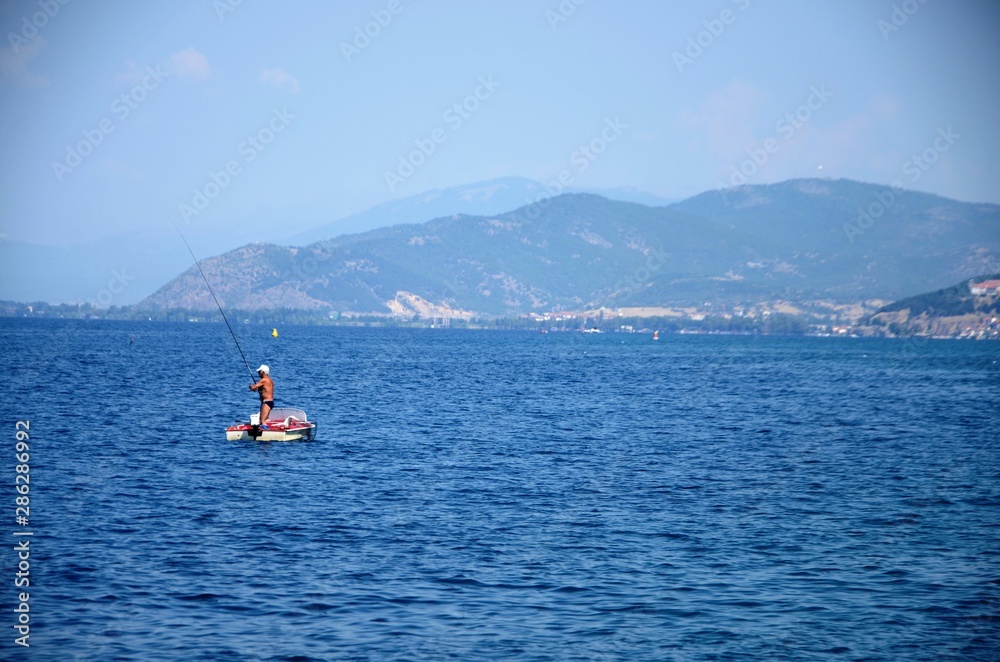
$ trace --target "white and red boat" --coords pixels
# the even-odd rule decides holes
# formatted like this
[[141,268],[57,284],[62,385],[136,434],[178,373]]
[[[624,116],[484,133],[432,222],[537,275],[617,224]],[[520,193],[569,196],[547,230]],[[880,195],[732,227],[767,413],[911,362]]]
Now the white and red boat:
[[264,425],[259,425],[259,414],[250,415],[250,422],[239,422],[226,429],[227,440],[234,441],[248,440],[261,441],[296,441],[303,440],[308,441],[314,438],[317,424],[308,420],[305,412],[300,409],[288,407],[278,407],[271,410]]

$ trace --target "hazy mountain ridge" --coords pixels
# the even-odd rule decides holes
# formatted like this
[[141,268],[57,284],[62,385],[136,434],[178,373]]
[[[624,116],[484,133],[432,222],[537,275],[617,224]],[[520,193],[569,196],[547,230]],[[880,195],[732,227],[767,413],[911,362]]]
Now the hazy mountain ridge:
[[794,180],[777,184],[744,187],[704,193],[669,207],[705,216],[742,230],[761,251],[786,259],[813,277],[834,276],[842,281],[834,290],[838,296],[869,298],[875,289],[882,298],[893,299],[926,291],[997,267],[1000,253],[1000,205],[964,203],[917,191],[904,191],[848,180]]
[[[82,245],[66,246],[32,243],[0,237],[0,300],[90,303],[99,307],[137,303],[188,267],[192,260],[168,220],[154,217],[141,222],[128,233],[94,239]],[[396,199],[332,221],[327,210],[311,204],[278,208],[264,207],[238,213],[199,216],[197,222],[180,226],[198,257],[220,254],[255,241],[287,246],[301,246],[334,237],[405,223],[422,223],[429,219],[454,214],[489,215],[508,211],[549,195],[542,183],[523,177],[507,177],[429,191]],[[668,205],[669,201],[631,187],[592,191],[610,198],[658,206]]]
[[[304,245],[344,235],[362,233],[379,228],[403,224],[422,223],[430,219],[460,213],[470,215],[489,215],[498,214],[527,205],[539,198],[551,196],[540,181],[519,177],[504,177],[498,179],[442,189],[436,189],[379,204],[369,209],[310,229],[291,236],[288,241],[293,245]],[[617,188],[605,191],[587,191],[572,189],[565,191],[575,193],[595,193],[612,199],[655,206],[666,205],[670,202],[636,189]]]
[[[998,206],[963,203],[916,192],[896,192],[894,203],[882,209],[877,220],[852,233],[861,212],[871,207],[885,188],[846,180],[795,180],[779,184],[712,191],[666,207],[651,207],[584,194],[563,195],[501,214],[479,216],[457,215],[338,237],[299,248],[255,244],[203,261],[205,271],[226,306],[243,309],[288,308],[362,312],[400,312],[397,294],[413,295],[435,306],[494,314],[597,307],[716,304],[734,306],[774,299],[798,302],[822,299],[845,302],[877,298],[890,300],[932,289],[983,270],[982,265],[1000,264],[1000,210]],[[215,308],[199,274],[192,268],[142,302],[142,308]]]

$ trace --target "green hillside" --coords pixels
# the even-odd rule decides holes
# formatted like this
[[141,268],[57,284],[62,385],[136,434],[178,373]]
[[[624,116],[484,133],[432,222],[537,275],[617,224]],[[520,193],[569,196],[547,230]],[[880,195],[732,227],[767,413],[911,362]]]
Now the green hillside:
[[[764,301],[809,302],[819,300],[847,303],[870,299],[900,299],[956,281],[1000,263],[1000,207],[957,202],[920,193],[898,191],[876,221],[857,232],[858,214],[886,196],[884,187],[843,180],[798,180],[705,193],[675,205],[652,207],[584,194],[563,195],[492,217],[457,215],[334,238],[299,248],[254,244],[202,261],[207,274],[226,306],[243,309],[279,308],[385,313],[400,292],[441,308],[499,315],[595,307],[749,305]],[[194,267],[167,284],[139,305],[146,309],[210,309],[215,306]]]
[[1000,297],[987,295],[973,295],[970,290],[969,283],[1000,279],[1000,273],[974,278],[946,288],[900,300],[879,309],[876,314],[909,311],[909,316],[949,317],[973,314],[1000,314]]

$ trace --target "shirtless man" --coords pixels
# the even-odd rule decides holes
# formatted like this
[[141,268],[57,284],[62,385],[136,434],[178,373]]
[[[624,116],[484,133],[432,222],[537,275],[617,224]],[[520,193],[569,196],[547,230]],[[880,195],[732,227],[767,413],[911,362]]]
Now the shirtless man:
[[268,416],[274,405],[273,395],[274,391],[274,385],[272,380],[269,375],[269,367],[266,365],[261,365],[257,370],[260,380],[256,384],[250,385],[249,390],[258,391],[261,402],[259,423],[262,427],[266,422]]

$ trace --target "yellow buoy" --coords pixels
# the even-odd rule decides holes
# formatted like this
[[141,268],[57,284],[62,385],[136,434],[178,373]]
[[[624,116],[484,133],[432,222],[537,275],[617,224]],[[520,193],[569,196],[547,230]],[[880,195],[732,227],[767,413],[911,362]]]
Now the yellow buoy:
[[279,334],[278,335],[278,330],[275,328],[273,328],[272,331],[272,337],[277,338]]

